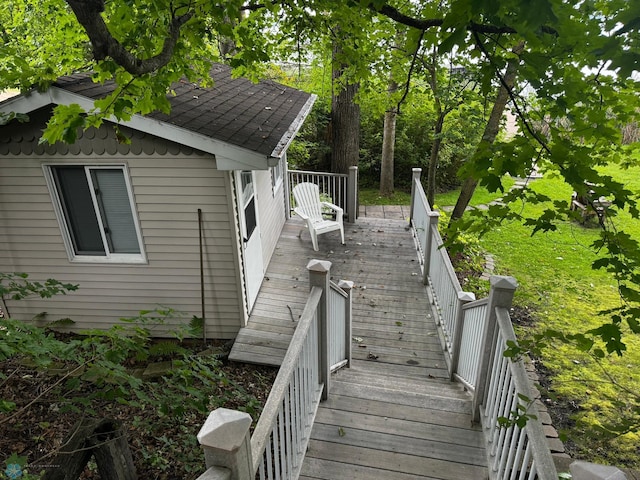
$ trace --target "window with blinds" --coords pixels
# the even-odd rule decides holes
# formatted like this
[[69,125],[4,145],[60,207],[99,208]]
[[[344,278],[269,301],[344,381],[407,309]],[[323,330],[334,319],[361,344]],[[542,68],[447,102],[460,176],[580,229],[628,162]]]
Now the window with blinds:
[[83,260],[139,261],[143,259],[140,234],[133,208],[132,195],[126,179],[124,166],[88,166],[66,165],[49,167],[59,204],[59,208],[73,259]]

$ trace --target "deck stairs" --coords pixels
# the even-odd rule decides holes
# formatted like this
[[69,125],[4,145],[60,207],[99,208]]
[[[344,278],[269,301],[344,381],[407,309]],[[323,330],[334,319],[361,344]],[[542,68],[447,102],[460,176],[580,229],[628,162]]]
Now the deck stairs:
[[442,348],[435,329],[431,308],[423,284],[412,237],[405,220],[362,217],[355,223],[345,225],[346,245],[340,245],[339,233],[335,232],[320,237],[320,252],[314,252],[303,223],[295,218],[288,221],[284,228],[247,326],[240,331],[230,355],[230,360],[280,366],[310,289],[306,265],[311,258],[332,261],[332,281],[353,280],[353,361],[351,367],[333,373],[330,398],[319,406],[301,473],[300,479],[488,479],[484,441],[480,427],[471,422],[471,396],[461,385],[449,381]]

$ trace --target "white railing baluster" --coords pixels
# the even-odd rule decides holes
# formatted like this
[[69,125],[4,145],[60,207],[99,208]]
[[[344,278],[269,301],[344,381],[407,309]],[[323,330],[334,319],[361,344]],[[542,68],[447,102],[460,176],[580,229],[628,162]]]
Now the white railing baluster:
[[265,454],[266,454],[266,460],[267,470],[268,471],[270,476],[274,469],[273,462],[273,454],[274,446],[273,433],[271,433]]
[[285,391],[284,405],[285,429],[286,450],[287,470],[289,472],[293,472],[294,458],[295,460],[293,444],[293,430],[291,414],[291,398],[289,393],[291,383]]
[[525,430],[519,429],[519,434],[518,443],[514,450],[515,452],[513,466],[509,480],[516,480],[516,477],[521,469],[524,467],[522,463],[524,454],[524,446],[527,438]]

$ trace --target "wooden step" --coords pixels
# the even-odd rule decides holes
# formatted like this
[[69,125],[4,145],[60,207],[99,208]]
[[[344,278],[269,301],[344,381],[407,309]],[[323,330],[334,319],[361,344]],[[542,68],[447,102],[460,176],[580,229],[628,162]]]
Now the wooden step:
[[256,364],[274,366],[280,366],[288,348],[293,332],[289,333],[282,333],[265,330],[259,330],[255,328],[244,328],[239,331],[229,355],[229,360],[239,362]]
[[352,368],[344,368],[336,372],[333,378],[340,381],[354,384],[367,385],[377,385],[402,392],[422,392],[446,397],[447,396],[463,400],[471,400],[470,392],[466,391],[462,384],[448,381],[433,381],[433,379],[424,379],[401,377],[389,375],[382,375],[363,370],[357,367]]

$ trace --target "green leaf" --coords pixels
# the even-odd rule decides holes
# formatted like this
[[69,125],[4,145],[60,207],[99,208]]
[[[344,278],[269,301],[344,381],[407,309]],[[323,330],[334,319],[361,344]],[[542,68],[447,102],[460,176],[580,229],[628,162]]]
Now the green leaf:
[[17,405],[13,402],[1,399],[0,400],[0,412],[5,413],[9,413],[14,410],[15,410],[16,406]]
[[463,44],[467,36],[466,28],[456,28],[452,33],[444,37],[438,48],[438,53],[443,54],[451,52],[455,46],[459,46]]

